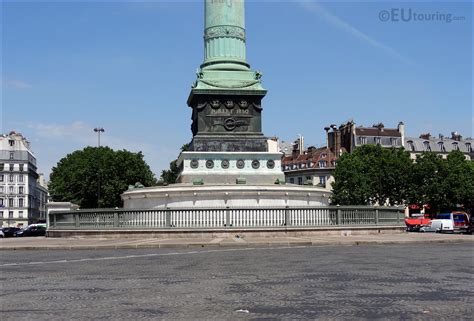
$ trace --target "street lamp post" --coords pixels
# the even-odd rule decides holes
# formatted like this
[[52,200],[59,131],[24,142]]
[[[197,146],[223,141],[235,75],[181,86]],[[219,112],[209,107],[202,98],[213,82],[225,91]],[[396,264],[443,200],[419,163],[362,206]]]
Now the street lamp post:
[[[100,200],[101,194],[100,196],[101,184],[101,175],[100,166],[100,156],[99,154],[98,164],[98,191],[97,193],[98,197],[98,201],[97,205],[99,209],[100,207]],[[104,132],[105,131],[104,128],[100,127],[96,127],[95,129],[94,127],[94,132],[98,133],[98,142],[99,152],[100,154],[100,134]]]
[[100,136],[101,132],[103,133],[105,131],[104,128],[98,127],[99,128],[94,128],[94,132],[97,132],[98,134],[98,147],[100,147]]

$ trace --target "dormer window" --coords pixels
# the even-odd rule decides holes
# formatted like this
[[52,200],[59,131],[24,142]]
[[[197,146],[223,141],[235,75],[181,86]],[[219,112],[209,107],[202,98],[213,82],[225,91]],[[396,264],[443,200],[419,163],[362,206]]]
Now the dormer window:
[[407,141],[408,146],[407,146],[409,150],[414,152],[415,151],[415,147],[413,143],[413,141],[409,140],[411,141]]
[[320,161],[319,162],[319,166],[320,168],[324,168],[326,165],[326,161],[322,160]]
[[14,145],[15,141],[13,140],[9,140],[9,144],[12,148]]
[[359,144],[360,144],[362,145],[367,143],[367,141],[366,137],[358,137]]
[[322,154],[321,155],[322,158],[326,158],[327,156],[328,155],[324,153]]
[[453,145],[453,150],[459,150],[459,148],[458,143],[454,142]]
[[424,150],[428,152],[432,151],[431,150],[431,147],[429,142],[427,141],[426,141],[422,144],[424,144]]
[[438,144],[440,152],[446,152],[446,150],[443,142],[439,142]]
[[472,153],[472,148],[471,143],[466,143],[467,152],[470,153]]

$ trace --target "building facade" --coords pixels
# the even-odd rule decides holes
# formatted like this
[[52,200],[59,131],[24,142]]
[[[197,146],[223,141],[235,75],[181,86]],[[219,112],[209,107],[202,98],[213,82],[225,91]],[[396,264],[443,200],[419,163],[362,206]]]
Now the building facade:
[[364,145],[380,145],[383,147],[389,148],[393,147],[398,148],[403,147],[405,136],[405,127],[403,122],[399,122],[397,128],[385,128],[384,123],[374,124],[372,127],[356,126],[355,122],[351,121],[337,127],[336,125],[332,125],[325,128],[327,135],[327,146],[339,156],[341,153],[346,151],[351,153],[358,147]]
[[404,141],[404,146],[406,150],[410,152],[412,159],[416,159],[416,156],[424,152],[433,152],[438,154],[444,158],[446,158],[451,151],[458,150],[462,152],[468,160],[474,160],[474,156],[472,147],[473,143],[473,139],[469,137],[465,139],[457,132],[452,132],[450,137],[446,137],[440,134],[439,137],[433,136],[429,133],[422,134],[420,137],[406,137]]
[[11,132],[8,135],[0,135],[0,226],[24,226],[36,222],[40,219],[40,206],[44,207],[41,202],[47,199],[47,191],[45,187],[39,187],[37,180],[39,176],[37,172],[36,162],[36,158],[32,152],[29,141],[19,133]]
[[285,175],[285,181],[290,184],[305,185],[315,185],[323,187],[330,190],[333,179],[332,173],[335,168],[337,160],[336,154],[327,147],[317,148],[312,146],[305,150],[303,144],[304,140],[300,136],[293,144],[291,154],[285,153],[282,157],[282,169]]

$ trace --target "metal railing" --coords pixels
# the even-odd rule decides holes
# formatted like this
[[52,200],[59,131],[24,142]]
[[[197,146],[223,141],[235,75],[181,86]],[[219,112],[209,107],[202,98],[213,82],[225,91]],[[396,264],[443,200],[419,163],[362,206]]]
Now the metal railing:
[[403,209],[398,207],[347,206],[324,206],[310,208],[302,207],[270,208],[216,208],[158,209],[135,210],[123,209],[90,209],[65,212],[61,211],[49,213],[49,228],[53,230],[68,229],[88,230],[99,229],[147,229],[198,228],[263,228],[308,227],[353,226],[404,225],[404,214]]

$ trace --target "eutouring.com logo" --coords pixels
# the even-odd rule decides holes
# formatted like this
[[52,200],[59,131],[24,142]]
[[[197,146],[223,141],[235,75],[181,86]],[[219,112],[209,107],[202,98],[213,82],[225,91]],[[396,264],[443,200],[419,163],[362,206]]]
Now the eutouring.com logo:
[[455,16],[450,13],[436,12],[419,12],[415,11],[410,8],[392,8],[388,10],[381,10],[379,13],[379,17],[380,21],[385,22],[439,22],[450,23],[454,21],[462,21],[466,20],[465,16]]

